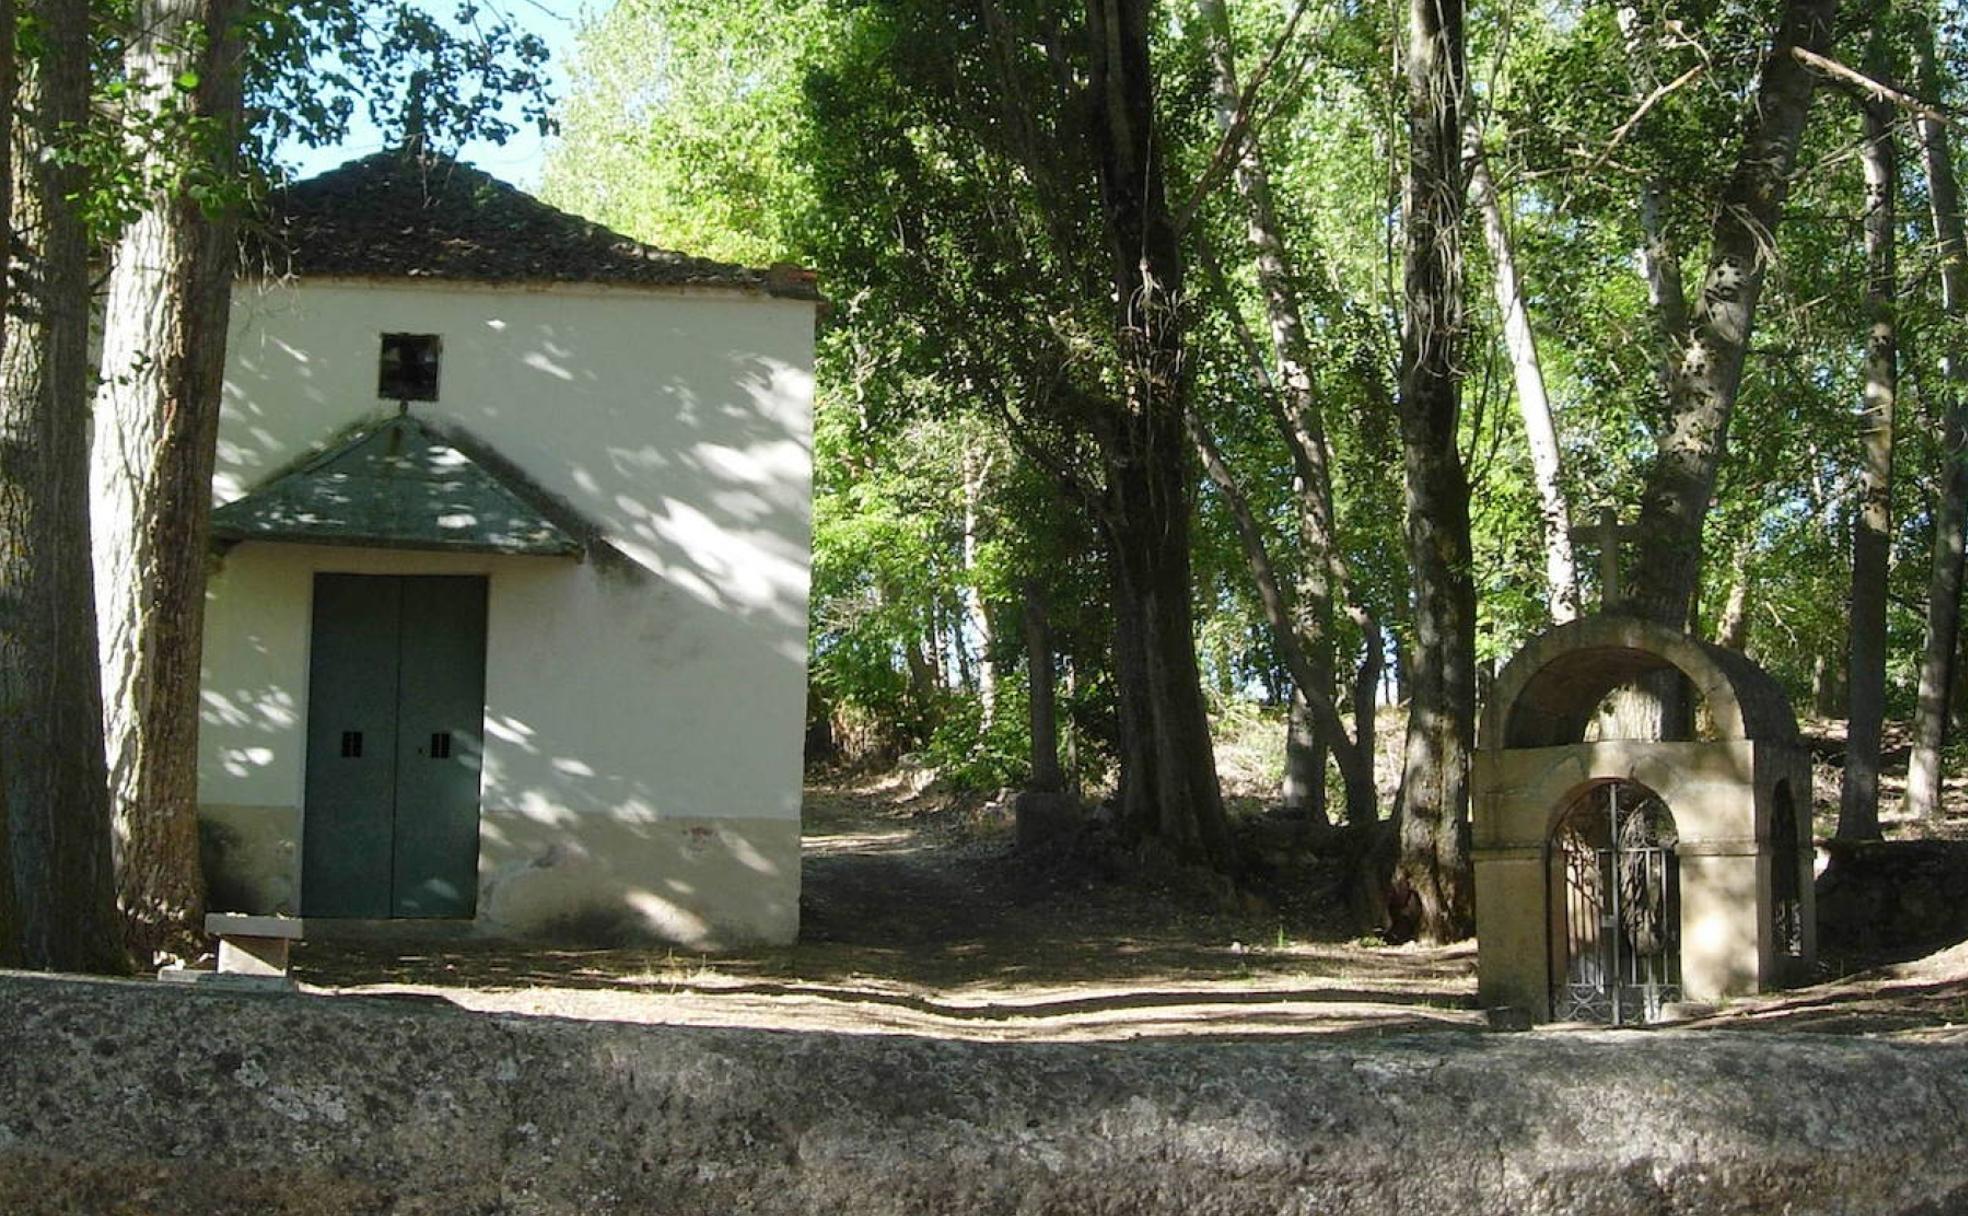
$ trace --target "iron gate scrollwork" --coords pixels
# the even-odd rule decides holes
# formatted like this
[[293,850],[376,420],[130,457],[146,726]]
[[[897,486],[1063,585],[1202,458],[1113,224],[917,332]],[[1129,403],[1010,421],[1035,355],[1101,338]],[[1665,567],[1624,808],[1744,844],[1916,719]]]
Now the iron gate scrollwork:
[[1563,918],[1562,959],[1554,958],[1553,1015],[1557,1020],[1587,1020],[1619,1025],[1659,1020],[1665,1005],[1681,998],[1679,889],[1675,826],[1666,805],[1655,795],[1633,782],[1616,782],[1596,787],[1557,824],[1551,843],[1555,914]]

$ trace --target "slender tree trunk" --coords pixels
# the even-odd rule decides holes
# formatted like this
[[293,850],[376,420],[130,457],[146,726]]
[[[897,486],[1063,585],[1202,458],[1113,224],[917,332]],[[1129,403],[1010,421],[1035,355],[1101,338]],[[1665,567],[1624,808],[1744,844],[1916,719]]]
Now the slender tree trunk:
[[[187,188],[167,186],[149,198],[116,247],[103,323],[103,382],[96,401],[92,480],[105,729],[117,853],[118,892],[130,950],[141,960],[163,952],[194,956],[203,935],[204,892],[197,839],[197,737],[210,495],[225,358],[230,291],[236,265],[234,208],[209,211]],[[128,78],[158,109],[188,100],[194,113],[210,122],[204,148],[173,150],[223,181],[234,171],[240,116],[240,42],[245,0],[144,0],[124,59]],[[154,153],[146,169],[167,181],[178,175]],[[190,76],[198,81],[187,99],[175,83]]]
[[[1323,765],[1328,753],[1342,758],[1342,778],[1349,781],[1349,816],[1362,813],[1360,799],[1372,806],[1371,757],[1366,785],[1345,776],[1345,752],[1354,746],[1343,734],[1333,735],[1339,717],[1332,703],[1334,594],[1348,583],[1333,501],[1331,459],[1321,404],[1312,379],[1313,357],[1295,275],[1276,215],[1260,138],[1250,134],[1233,176],[1246,208],[1247,239],[1270,330],[1275,371],[1265,368],[1239,317],[1232,318],[1266,387],[1271,412],[1293,460],[1302,558],[1292,614],[1293,628],[1308,666],[1310,683],[1297,679],[1288,734],[1285,804],[1325,819]],[[1201,0],[1201,10],[1210,35],[1213,90],[1219,129],[1227,133],[1236,125],[1241,97],[1231,29],[1222,0]],[[1236,309],[1226,292],[1225,307]]]
[[[1639,216],[1642,238],[1639,261],[1647,286],[1661,356],[1655,366],[1664,395],[1672,396],[1675,352],[1687,327],[1688,315],[1679,253],[1667,228],[1663,211],[1663,184],[1652,175],[1642,183],[1639,198]],[[1632,4],[1621,3],[1615,11],[1625,44],[1632,98],[1636,105],[1643,104],[1659,85],[1648,23]]]
[[947,644],[943,650],[949,655],[950,665],[946,673],[949,689],[973,696],[977,690],[975,672],[963,626],[968,616],[966,599],[960,588],[950,611],[945,612],[943,598],[938,596],[939,637],[947,630]]
[[1028,788],[1040,791],[1060,791],[1065,784],[1060,765],[1052,639],[1044,587],[1035,579],[1027,579],[1023,591],[1024,629],[1028,672],[1031,767]]
[[994,644],[991,618],[979,586],[980,507],[986,482],[994,462],[992,454],[980,454],[967,442],[963,454],[963,483],[964,503],[962,549],[965,577],[963,593],[964,616],[970,630],[977,637],[978,649],[975,676],[984,730],[988,732],[995,718],[997,673],[993,654]]
[[1375,776],[1377,737],[1377,711],[1384,667],[1384,637],[1378,623],[1362,611],[1355,618],[1363,634],[1363,652],[1353,685],[1354,743],[1364,769],[1365,800],[1356,798],[1349,785],[1345,811],[1347,825],[1356,828],[1371,826],[1378,821],[1378,788]]
[[[1968,534],[1968,355],[1956,338],[1947,345],[1943,362],[1947,400],[1943,437],[1944,466],[1937,508],[1925,632],[1904,808],[1910,816],[1931,820],[1939,812],[1943,776],[1941,758],[1949,723],[1949,702],[1959,630],[1964,564],[1964,534]],[[1952,161],[1951,139],[1947,124],[1923,115],[1918,124],[1933,227],[1940,253],[1943,312],[1958,326],[1968,322],[1968,239],[1964,239],[1960,192]],[[1917,41],[1922,95],[1936,98],[1941,84],[1930,27],[1926,27]]]
[[1579,614],[1579,601],[1569,508],[1560,479],[1560,446],[1503,210],[1482,151],[1480,135],[1473,124],[1468,129],[1466,154],[1471,200],[1483,218],[1485,238],[1493,266],[1494,293],[1513,370],[1517,397],[1531,459],[1533,478],[1540,500],[1548,610],[1553,623],[1569,622]]
[[1400,402],[1406,489],[1406,545],[1414,586],[1414,657],[1401,800],[1397,878],[1419,901],[1418,935],[1427,940],[1447,942],[1470,932],[1473,902],[1467,849],[1468,765],[1475,732],[1475,597],[1472,579],[1468,486],[1457,443],[1460,400],[1459,339],[1463,329],[1461,221],[1466,196],[1461,161],[1462,106],[1465,90],[1462,0],[1410,0],[1407,57],[1409,142],[1405,197],[1404,320]]
[[1156,129],[1148,33],[1151,16],[1147,0],[1091,0],[1088,6],[1090,127],[1112,260],[1116,324],[1125,393],[1108,435],[1103,436],[1106,480],[1104,519],[1118,595],[1133,601],[1129,611],[1116,604],[1117,624],[1139,629],[1136,712],[1123,714],[1123,723],[1147,734],[1127,746],[1139,764],[1144,746],[1153,751],[1143,809],[1163,843],[1180,856],[1224,869],[1236,868],[1217,780],[1195,649],[1189,550],[1190,480],[1183,433],[1189,372],[1182,329],[1183,266],[1165,194],[1164,155]]
[[[1711,248],[1698,306],[1690,313],[1682,302],[1670,302],[1662,320],[1674,337],[1670,370],[1670,410],[1643,493],[1639,526],[1643,539],[1628,605],[1648,618],[1677,630],[1684,628],[1697,587],[1704,525],[1741,381],[1756,306],[1767,275],[1770,253],[1814,89],[1813,77],[1791,52],[1799,47],[1822,53],[1829,45],[1837,0],[1787,0],[1772,48],[1765,61],[1737,165],[1721,197],[1712,229]],[[1689,317],[1684,327],[1672,327],[1675,314]]]
[[1846,707],[1846,699],[1841,681],[1842,665],[1821,652],[1814,657],[1812,675],[1812,702],[1814,711],[1818,717],[1827,719],[1836,718]]
[[[1190,435],[1204,464],[1205,472],[1217,487],[1232,517],[1275,648],[1292,676],[1295,703],[1302,702],[1331,757],[1337,762],[1345,786],[1348,822],[1376,818],[1377,793],[1373,781],[1371,752],[1363,752],[1344,730],[1332,701],[1330,672],[1321,673],[1312,661],[1269,555],[1260,523],[1206,426],[1192,413],[1189,420]],[[1372,619],[1362,611],[1358,618],[1371,629]]]
[[[1878,814],[1880,751],[1884,712],[1887,593],[1890,547],[1894,409],[1897,392],[1897,353],[1895,241],[1896,153],[1893,134],[1894,112],[1889,101],[1869,100],[1862,103],[1864,133],[1861,148],[1867,203],[1864,226],[1867,267],[1866,309],[1869,319],[1862,426],[1863,465],[1860,500],[1854,527],[1848,678],[1847,743],[1837,835],[1838,839],[1876,839],[1880,834]],[[1875,33],[1873,66],[1877,66],[1881,44]]]
[[1716,631],[1716,645],[1742,653],[1747,647],[1749,632],[1748,604],[1750,563],[1753,556],[1754,545],[1746,542],[1738,548],[1733,562],[1729,592]]
[[56,153],[88,117],[89,12],[81,0],[28,0],[17,11],[37,28],[39,53],[20,65],[13,134],[14,307],[0,365],[0,749],[0,773],[8,810],[22,959],[28,966],[62,970],[127,971],[115,908],[88,521],[89,289],[85,233],[71,198],[82,188],[81,171]]

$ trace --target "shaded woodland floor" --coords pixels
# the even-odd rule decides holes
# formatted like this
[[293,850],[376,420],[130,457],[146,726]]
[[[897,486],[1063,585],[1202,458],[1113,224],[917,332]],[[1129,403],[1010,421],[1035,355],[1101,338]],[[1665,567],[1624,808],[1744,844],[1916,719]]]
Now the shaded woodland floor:
[[[945,796],[893,776],[883,779],[816,781],[806,792],[801,941],[794,947],[708,956],[670,950],[540,948],[472,943],[309,942],[297,953],[297,978],[316,991],[446,1001],[471,1009],[605,1020],[1025,1041],[1190,1036],[1365,1035],[1479,1028],[1485,1021],[1475,1005],[1475,947],[1390,947],[1357,935],[1347,902],[1349,864],[1289,820],[1263,813],[1253,798],[1235,799],[1259,871],[1242,892],[1180,868],[1088,847],[1028,854],[1015,849],[1008,805]],[[1692,1026],[1873,1034],[1916,1039],[1968,1039],[1968,944],[1889,955],[1829,957],[1816,987],[1736,1003]],[[1835,818],[1839,723],[1817,724],[1819,827]],[[1906,826],[1887,816],[1889,834],[1968,835],[1968,789],[1956,782],[1942,823]],[[1897,747],[1894,780],[1904,771],[1904,747]]]

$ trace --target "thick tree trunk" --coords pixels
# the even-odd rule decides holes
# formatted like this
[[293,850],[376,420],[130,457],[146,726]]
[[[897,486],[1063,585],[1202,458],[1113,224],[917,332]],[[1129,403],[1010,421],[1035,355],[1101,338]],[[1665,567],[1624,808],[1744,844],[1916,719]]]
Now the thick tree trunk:
[[[1178,534],[1183,543],[1169,547],[1163,534],[1108,524],[1106,531],[1113,574],[1116,692],[1120,707],[1122,804],[1125,818],[1144,834],[1155,836],[1179,858],[1224,869],[1234,868],[1227,821],[1221,801],[1194,645],[1186,529]],[[1113,492],[1121,511],[1172,489],[1166,483],[1156,486],[1138,484]]]
[[[13,196],[13,128],[16,99],[16,29],[14,0],[0,0],[0,99],[6,103],[0,107],[0,217],[11,217]],[[6,749],[0,744],[0,967],[18,966],[21,959],[8,810],[8,795],[4,780]],[[12,326],[11,275],[0,272],[0,367],[4,366],[7,332]],[[0,250],[0,267],[9,261],[4,250]],[[6,613],[6,604],[0,601],[0,614]],[[4,416],[5,404],[0,400],[0,416]],[[5,468],[0,468],[0,481],[6,477]]]
[[1284,765],[1281,786],[1281,805],[1287,811],[1303,815],[1322,828],[1330,823],[1325,786],[1326,746],[1316,727],[1314,716],[1304,694],[1294,686],[1288,704]]
[[1867,268],[1866,310],[1869,318],[1861,439],[1863,452],[1860,498],[1854,528],[1849,638],[1847,740],[1837,838],[1870,839],[1880,836],[1878,809],[1881,736],[1884,715],[1887,590],[1890,547],[1894,409],[1897,392],[1897,352],[1895,242],[1896,151],[1893,134],[1894,113],[1889,102],[1870,99],[1862,104],[1864,132],[1861,147],[1867,202],[1864,226]]
[[1574,620],[1580,610],[1569,507],[1560,481],[1560,447],[1502,206],[1487,166],[1478,132],[1472,124],[1468,131],[1466,160],[1471,200],[1483,219],[1485,238],[1493,266],[1494,295],[1503,324],[1504,341],[1511,360],[1518,402],[1540,503],[1548,611],[1554,624]]
[[[1925,633],[1904,806],[1906,814],[1927,820],[1939,814],[1942,777],[1941,757],[1949,722],[1949,702],[1959,630],[1964,563],[1964,534],[1968,532],[1968,354],[1956,338],[1946,347],[1943,364],[1948,401],[1943,434],[1944,468],[1937,505]],[[1968,319],[1968,251],[1948,126],[1934,117],[1922,116],[1918,124],[1933,227],[1940,253],[1943,312],[1958,326]],[[1918,45],[1921,95],[1937,98],[1940,82],[1931,27],[1923,30]]]
[[1190,487],[1184,435],[1188,373],[1182,328],[1183,268],[1163,184],[1165,158],[1156,130],[1149,42],[1150,5],[1144,0],[1093,0],[1088,4],[1090,125],[1112,262],[1124,397],[1103,442],[1106,480],[1103,520],[1116,582],[1117,631],[1139,630],[1132,672],[1117,664],[1117,677],[1141,680],[1140,691],[1122,694],[1135,707],[1122,718],[1137,736],[1124,749],[1140,764],[1152,753],[1152,766],[1129,777],[1145,821],[1176,855],[1224,869],[1236,868],[1217,779],[1194,645],[1189,548]]
[[[1771,51],[1765,60],[1738,163],[1721,197],[1712,229],[1711,249],[1698,305],[1690,313],[1680,301],[1669,301],[1662,325],[1672,333],[1670,411],[1643,493],[1639,527],[1643,538],[1629,605],[1648,618],[1677,630],[1684,628],[1697,587],[1704,525],[1741,380],[1756,307],[1771,262],[1769,256],[1814,88],[1813,76],[1791,52],[1798,47],[1822,53],[1829,45],[1837,0],[1787,0]],[[1687,315],[1685,327],[1672,327],[1673,315]]]
[[1458,444],[1460,392],[1459,339],[1463,326],[1461,243],[1465,188],[1461,162],[1462,110],[1465,88],[1462,0],[1410,0],[1407,57],[1409,142],[1405,197],[1404,320],[1400,402],[1406,489],[1406,545],[1414,587],[1414,656],[1400,809],[1398,883],[1418,900],[1417,934],[1428,941],[1454,940],[1471,930],[1473,899],[1467,847],[1468,767],[1474,734],[1475,597],[1472,579],[1468,486]]
[[0,781],[8,811],[21,957],[27,966],[62,970],[127,971],[115,909],[88,517],[89,289],[85,232],[71,199],[83,186],[79,166],[55,154],[88,117],[89,12],[81,0],[27,0],[18,11],[37,28],[39,53],[21,65],[13,117],[13,306],[0,371],[0,749]]
[[[209,211],[187,188],[165,188],[149,198],[116,247],[103,320],[103,381],[96,400],[92,481],[105,730],[115,831],[118,892],[129,948],[142,961],[162,952],[194,956],[203,935],[204,892],[197,839],[197,735],[210,497],[226,346],[230,289],[236,266],[234,211],[228,206]],[[195,75],[192,110],[211,122],[203,158],[221,181],[233,171],[240,113],[240,42],[245,0],[144,0],[124,59],[129,80],[159,106],[182,99],[176,81]],[[172,166],[153,162],[150,171],[169,178]]]
[[1052,636],[1044,588],[1036,579],[1028,579],[1024,585],[1023,602],[1024,633],[1027,661],[1031,766],[1028,788],[1039,791],[1060,791],[1065,783],[1060,766]]

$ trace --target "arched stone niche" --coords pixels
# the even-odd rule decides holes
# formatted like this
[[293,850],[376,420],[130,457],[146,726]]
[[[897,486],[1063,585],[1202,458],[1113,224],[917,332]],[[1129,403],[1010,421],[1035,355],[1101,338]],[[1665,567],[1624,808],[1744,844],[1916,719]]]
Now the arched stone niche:
[[[1500,672],[1483,715],[1472,775],[1472,838],[1479,936],[1479,990],[1486,1004],[1518,1007],[1541,1021],[1553,1016],[1564,915],[1553,906],[1554,836],[1560,822],[1597,788],[1623,782],[1653,792],[1671,812],[1677,838],[1679,999],[1701,1002],[1771,989],[1807,972],[1816,947],[1812,895],[1811,771],[1788,700],[1772,679],[1746,657],[1637,618],[1607,614],[1559,625],[1533,640]],[[1615,691],[1644,684],[1691,701],[1668,737],[1609,737],[1605,707]]]

